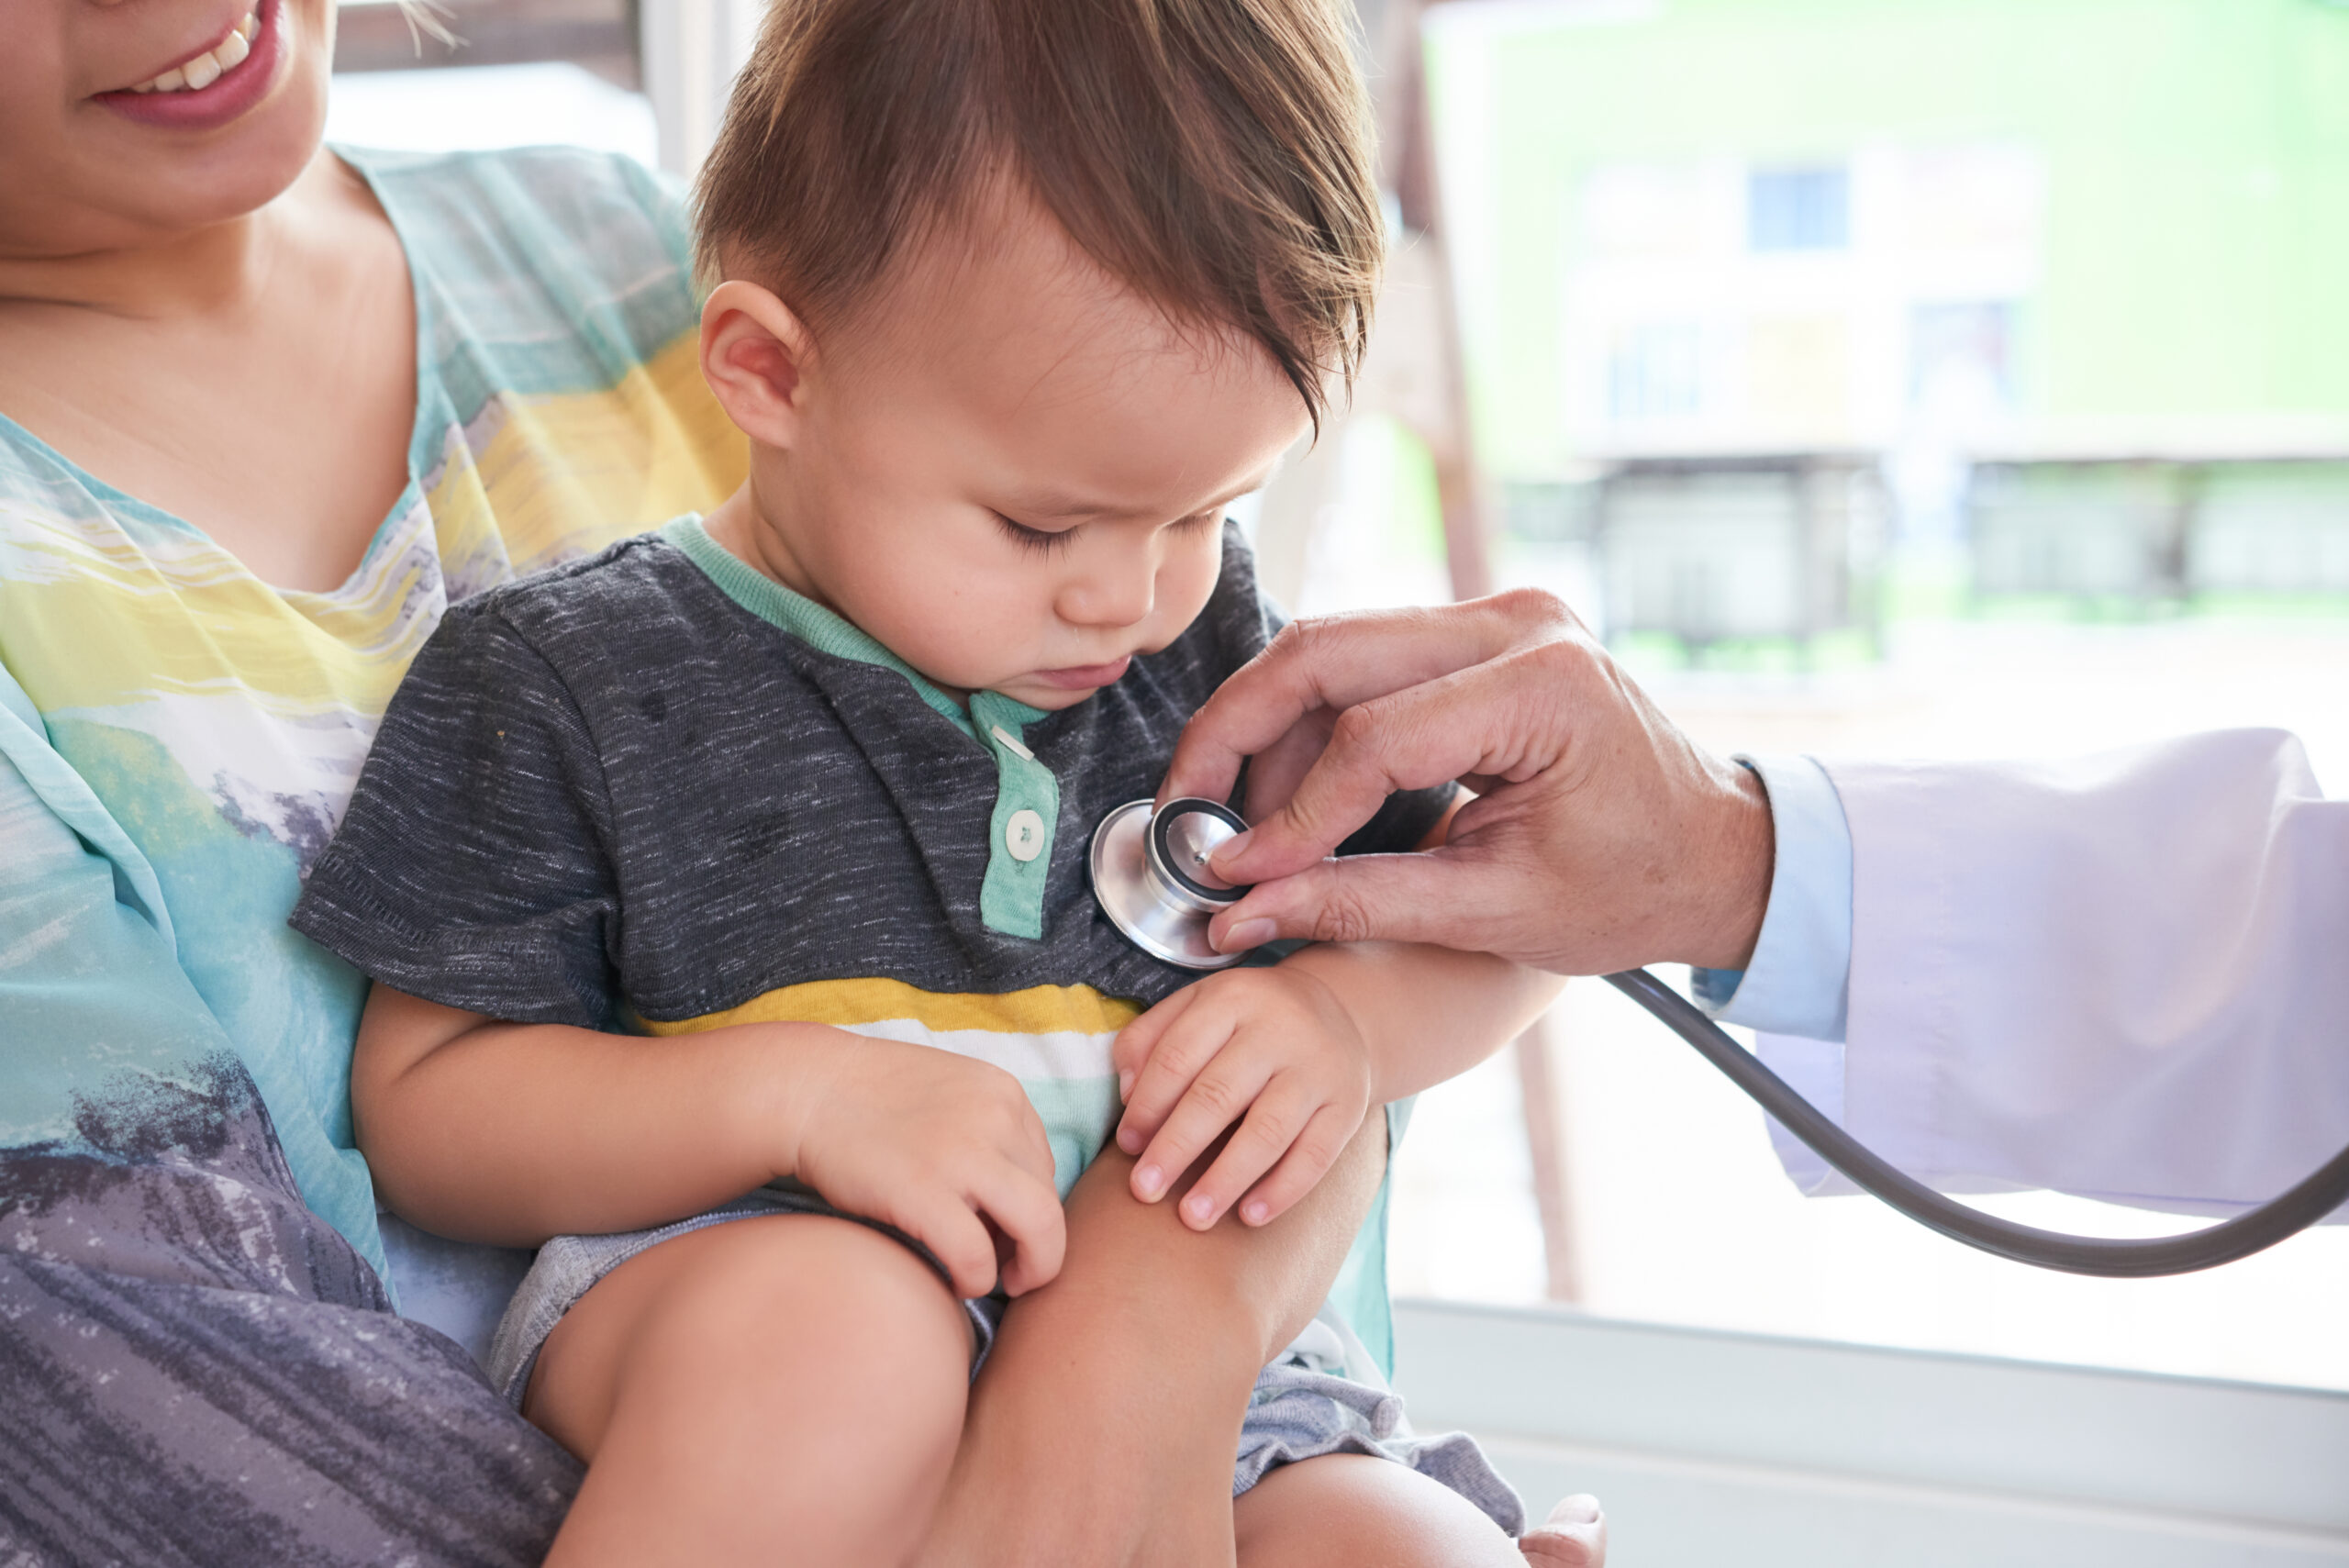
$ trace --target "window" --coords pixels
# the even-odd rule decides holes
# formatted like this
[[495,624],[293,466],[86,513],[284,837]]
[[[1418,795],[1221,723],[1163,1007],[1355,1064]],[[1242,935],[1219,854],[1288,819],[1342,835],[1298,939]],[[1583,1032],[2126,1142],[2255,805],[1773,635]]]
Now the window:
[[1703,402],[1703,359],[1701,328],[1692,322],[1642,323],[1619,336],[1609,363],[1609,406],[1611,416],[1618,420],[1687,417],[1700,412]]
[[1842,250],[1849,244],[1849,175],[1842,165],[1753,171],[1748,179],[1748,246],[1754,252]]

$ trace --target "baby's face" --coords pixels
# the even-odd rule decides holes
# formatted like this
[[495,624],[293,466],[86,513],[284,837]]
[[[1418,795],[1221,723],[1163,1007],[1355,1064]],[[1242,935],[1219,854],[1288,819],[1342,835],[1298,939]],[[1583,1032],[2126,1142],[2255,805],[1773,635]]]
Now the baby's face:
[[1184,333],[1092,263],[1051,221],[1022,202],[989,225],[978,255],[953,242],[890,288],[877,322],[793,353],[780,338],[721,324],[734,283],[714,295],[705,326],[705,363],[721,397],[754,441],[751,490],[710,520],[720,542],[852,621],[938,684],[958,693],[990,688],[1044,710],[1070,706],[1122,675],[1131,657],[1164,648],[1199,615],[1218,577],[1222,508],[1260,484],[1308,424],[1303,402],[1261,348],[1232,336]]

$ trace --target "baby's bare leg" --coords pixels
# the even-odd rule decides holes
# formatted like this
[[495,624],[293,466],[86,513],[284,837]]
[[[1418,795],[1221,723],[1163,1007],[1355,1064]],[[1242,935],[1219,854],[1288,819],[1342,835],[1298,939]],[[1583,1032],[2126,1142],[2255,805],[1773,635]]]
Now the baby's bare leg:
[[903,1245],[863,1226],[818,1216],[776,1216],[722,1223],[660,1244],[618,1268],[590,1291],[550,1336],[533,1377],[525,1414],[589,1463],[586,1478],[547,1560],[550,1568],[790,1562],[871,1567],[900,1561],[921,1536],[954,1455],[966,1400],[970,1333],[963,1312],[934,1273]]
[[1232,1505],[1240,1568],[1530,1568],[1516,1544],[1476,1507],[1456,1493],[1394,1461],[1360,1454],[1331,1454],[1291,1463],[1274,1470]]
[[[1258,1372],[1312,1319],[1378,1186],[1387,1150],[1384,1117],[1375,1112],[1326,1178],[1293,1209],[1260,1229],[1227,1218],[1207,1233],[1192,1233],[1174,1213],[1174,1198],[1147,1207],[1130,1195],[1134,1160],[1108,1145],[1080,1179],[1068,1203],[1068,1262],[1054,1283],[1013,1302],[975,1393],[963,1450],[921,1562],[926,1568],[1228,1568],[1232,1562],[1231,1470],[1241,1420]],[[1178,1195],[1218,1150],[1212,1150],[1175,1190]]]

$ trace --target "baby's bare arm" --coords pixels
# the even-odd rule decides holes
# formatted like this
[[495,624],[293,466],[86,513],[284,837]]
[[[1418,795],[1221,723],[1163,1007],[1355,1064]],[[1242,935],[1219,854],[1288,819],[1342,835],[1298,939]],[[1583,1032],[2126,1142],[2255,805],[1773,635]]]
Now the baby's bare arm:
[[509,1245],[537,1245],[554,1233],[626,1230],[690,1214],[739,1195],[795,1169],[800,1082],[829,1045],[820,1026],[747,1025],[660,1040],[605,1034],[565,1025],[511,1025],[376,985],[362,1018],[351,1074],[355,1135],[385,1200],[406,1219],[445,1236]]
[[1377,1189],[1386,1165],[1386,1128],[1375,1118],[1353,1137],[1327,1177],[1288,1214],[1266,1227],[1219,1226],[1201,1236],[1186,1230],[1166,1205],[1141,1206],[1128,1195],[1132,1162],[1113,1146],[1103,1150],[1069,1196],[1070,1264],[1054,1285],[1012,1304],[972,1395],[962,1448],[918,1568],[1026,1568],[1034,1563],[1093,1568],[1230,1568],[1234,1560],[1230,1491],[1235,1439],[1256,1374],[1304,1328],[1325,1299]]
[[746,1024],[653,1040],[564,1026],[507,1024],[377,986],[362,1019],[351,1078],[355,1129],[380,1190],[396,1211],[427,1229],[465,1240],[532,1246],[557,1233],[631,1230],[693,1215],[783,1176],[799,1176],[842,1210],[892,1225],[928,1245],[965,1296],[982,1296],[998,1282],[993,1224],[1014,1245],[1000,1281],[1014,1295],[1051,1279],[1060,1267],[1063,1223],[1047,1137],[1017,1080],[993,1066],[931,1049],[804,1023]]
[[1230,971],[1207,978],[1159,1005],[1122,1031],[1117,1048],[1125,1110],[1117,1136],[1119,1147],[1139,1156],[1132,1190],[1152,1203],[1215,1137],[1234,1128],[1226,1148],[1181,1203],[1184,1223],[1205,1229],[1236,1204],[1244,1222],[1260,1225],[1279,1215],[1319,1181],[1369,1110],[1463,1071],[1514,1038],[1556,994],[1558,980],[1487,956],[1428,947],[1363,943],[1305,949],[1275,968]]
[[1290,956],[1280,967],[1304,972],[1327,984],[1362,1031],[1373,1065],[1373,1104],[1384,1104],[1413,1095],[1473,1067],[1518,1036],[1557,997],[1564,979],[1487,954],[1422,945],[1379,942],[1309,946]]

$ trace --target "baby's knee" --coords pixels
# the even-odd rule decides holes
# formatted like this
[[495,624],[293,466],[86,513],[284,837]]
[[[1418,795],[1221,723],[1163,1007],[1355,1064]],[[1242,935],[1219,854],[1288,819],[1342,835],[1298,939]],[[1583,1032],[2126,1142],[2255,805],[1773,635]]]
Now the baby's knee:
[[933,1370],[958,1395],[966,1388],[974,1340],[969,1313],[938,1272],[904,1243],[870,1227],[849,1220],[820,1217],[800,1217],[774,1225],[767,1238],[768,1250],[751,1262],[760,1287],[789,1300],[794,1319],[817,1341],[833,1350],[843,1364],[863,1373],[879,1367],[906,1368],[918,1376]]
[[1234,1505],[1239,1568],[1530,1568],[1512,1540],[1465,1498],[1393,1460],[1355,1454],[1331,1454],[1276,1468]]
[[712,1245],[680,1284],[674,1308],[681,1318],[724,1321],[763,1346],[779,1348],[794,1340],[820,1346],[843,1367],[863,1368],[882,1361],[967,1371],[971,1344],[967,1313],[938,1274],[905,1245],[869,1227],[824,1216],[791,1216],[737,1222],[707,1231]]
[[732,1222],[678,1240],[700,1242],[646,1314],[630,1354],[629,1380],[692,1381],[718,1402],[765,1410],[778,1428],[827,1431],[841,1453],[952,1451],[963,1415],[973,1338],[966,1312],[931,1269],[900,1243],[867,1227],[823,1217],[794,1216]]

